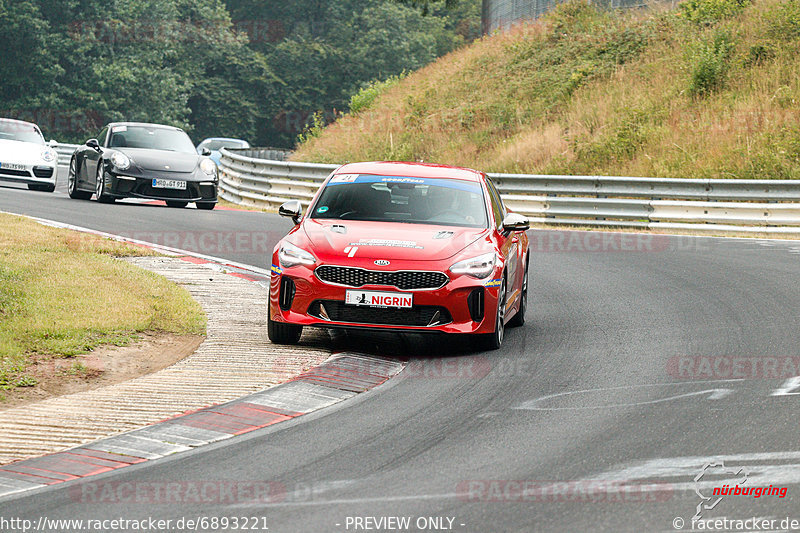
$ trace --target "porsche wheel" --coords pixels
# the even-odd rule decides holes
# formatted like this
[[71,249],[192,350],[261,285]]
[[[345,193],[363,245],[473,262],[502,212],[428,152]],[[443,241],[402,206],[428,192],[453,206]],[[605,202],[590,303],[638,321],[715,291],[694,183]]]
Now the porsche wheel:
[[70,162],[68,176],[68,194],[70,198],[75,199],[88,200],[91,196],[90,192],[81,191],[77,189],[77,162],[75,157],[73,157]]
[[96,200],[101,203],[112,203],[116,200],[105,192],[106,190],[102,161],[98,165],[96,180]]

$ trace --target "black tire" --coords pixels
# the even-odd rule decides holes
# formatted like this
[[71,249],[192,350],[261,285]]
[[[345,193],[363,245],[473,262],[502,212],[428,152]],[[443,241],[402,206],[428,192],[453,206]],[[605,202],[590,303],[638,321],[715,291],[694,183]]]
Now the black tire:
[[167,200],[166,203],[168,207],[175,208],[183,208],[187,206],[189,202],[183,201],[179,201]]
[[103,168],[103,162],[101,159],[98,164],[96,179],[96,200],[101,203],[114,203],[115,200],[116,199],[106,194],[105,182]]
[[74,156],[70,161],[68,177],[68,196],[73,199],[88,200],[92,195],[92,193],[78,190],[77,187],[77,161]]
[[293,345],[298,343],[303,331],[303,326],[272,321],[268,309],[267,314],[267,331],[269,340],[274,344]]
[[55,188],[55,184],[28,184],[28,189],[33,191],[46,192],[54,192]]
[[521,297],[519,309],[516,314],[511,318],[507,324],[510,327],[520,327],[524,325],[527,306],[528,290],[528,264],[526,263],[523,280],[523,284],[520,299]]
[[196,202],[196,206],[198,209],[207,210],[212,210],[216,207],[216,202]]
[[495,350],[499,349],[503,342],[505,327],[505,311],[507,295],[505,275],[502,280],[498,294],[498,300],[497,311],[495,317],[495,330],[491,333],[484,335],[484,340],[485,348],[489,350]]

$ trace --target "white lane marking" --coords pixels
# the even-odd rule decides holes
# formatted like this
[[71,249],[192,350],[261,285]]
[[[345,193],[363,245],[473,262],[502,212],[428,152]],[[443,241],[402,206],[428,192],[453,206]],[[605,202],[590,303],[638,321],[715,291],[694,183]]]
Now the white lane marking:
[[796,376],[789,379],[783,383],[781,387],[775,390],[771,395],[774,396],[779,396],[800,395],[800,376]]
[[[709,488],[735,482],[737,478],[723,476],[695,483],[694,479],[705,465],[720,461],[729,466],[745,467],[748,473],[747,485],[762,486],[800,483],[800,463],[780,463],[783,461],[800,459],[800,452],[790,451],[785,452],[750,453],[740,454],[704,456],[694,456],[653,459],[607,471],[583,480],[619,481],[629,483],[645,480],[666,480],[673,491],[684,490],[693,491],[697,488]],[[664,490],[657,485],[636,485],[645,490]],[[687,478],[685,482],[671,482],[668,478]]]
[[744,381],[742,379],[730,379],[726,380],[719,380],[678,383],[645,384],[615,387],[590,389],[570,391],[548,395],[525,402],[513,408],[519,410],[544,410],[548,411],[565,410],[602,409],[616,407],[624,407],[653,404],[692,396],[708,394],[708,400],[719,400],[729,395],[734,391],[724,388],[716,388],[690,392],[652,400],[645,400],[636,402],[601,405],[591,405],[571,407],[552,407],[540,406],[539,404],[555,398],[582,394],[620,390],[625,390],[650,387],[670,387],[712,383],[713,384]]

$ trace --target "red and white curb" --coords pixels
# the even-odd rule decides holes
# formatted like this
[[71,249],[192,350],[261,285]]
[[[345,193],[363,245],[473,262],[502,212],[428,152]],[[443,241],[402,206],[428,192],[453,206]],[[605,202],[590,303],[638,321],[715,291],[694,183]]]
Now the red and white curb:
[[263,428],[330,406],[378,386],[401,371],[405,363],[379,357],[344,352],[335,355],[327,361],[287,382],[257,393],[229,402],[186,413],[154,425],[46,456],[16,462],[0,467],[0,497],[91,476],[181,452]]

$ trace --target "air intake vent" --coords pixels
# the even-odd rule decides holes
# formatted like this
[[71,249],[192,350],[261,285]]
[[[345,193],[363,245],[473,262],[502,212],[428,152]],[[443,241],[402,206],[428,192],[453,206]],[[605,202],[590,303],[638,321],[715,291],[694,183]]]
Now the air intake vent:
[[484,289],[481,287],[473,290],[469,295],[467,299],[467,303],[472,320],[478,322],[482,320],[484,316],[484,302],[485,298]]
[[288,311],[291,307],[295,293],[296,288],[293,280],[286,276],[282,276],[280,285],[279,306],[283,311]]
[[51,167],[34,166],[33,171],[34,175],[38,178],[48,178],[52,177],[54,171],[55,170]]
[[406,326],[423,328],[452,323],[452,317],[446,308],[438,306],[415,306],[411,308],[396,309],[392,308],[377,308],[348,305],[341,301],[327,300],[315,300],[309,308],[308,313],[312,315],[327,321],[369,325],[383,325]]

